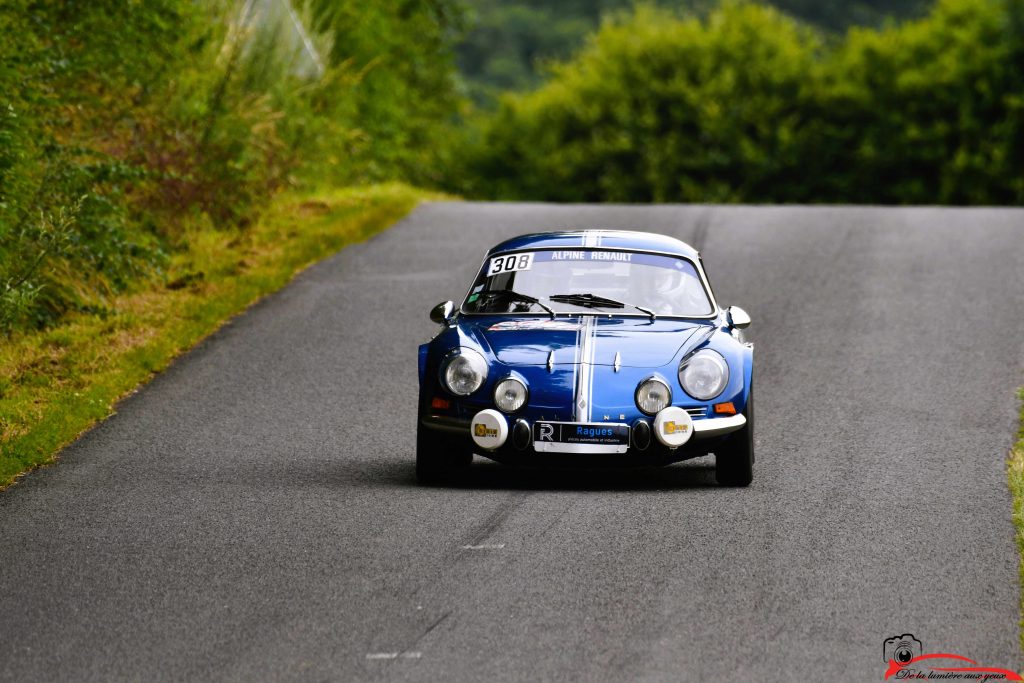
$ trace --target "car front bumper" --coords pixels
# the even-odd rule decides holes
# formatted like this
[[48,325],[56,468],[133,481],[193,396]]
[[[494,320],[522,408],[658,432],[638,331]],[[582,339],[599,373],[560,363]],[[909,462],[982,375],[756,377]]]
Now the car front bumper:
[[[476,445],[471,438],[471,419],[444,416],[428,415],[420,417],[420,427],[464,437],[474,452],[497,461],[519,464],[567,466],[656,466],[698,457],[714,451],[715,446],[722,442],[722,438],[743,428],[747,421],[743,414],[724,417],[696,419],[692,421],[693,435],[682,447],[670,448],[652,439],[647,447],[641,448],[631,439],[628,448],[619,452],[598,445],[559,443],[545,443],[541,449],[531,438],[527,443],[514,445],[512,438],[495,449],[483,449]],[[532,433],[532,425],[527,422],[527,426]],[[580,455],[587,456],[585,460],[579,459]]]

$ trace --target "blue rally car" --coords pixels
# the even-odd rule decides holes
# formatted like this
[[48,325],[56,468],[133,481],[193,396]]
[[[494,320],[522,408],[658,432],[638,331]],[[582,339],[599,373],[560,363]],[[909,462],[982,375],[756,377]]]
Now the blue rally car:
[[716,479],[722,485],[747,486],[753,475],[752,346],[742,334],[751,318],[739,307],[721,309],[713,296],[699,253],[683,242],[661,235],[638,232],[585,230],[530,234],[508,240],[491,249],[460,307],[448,300],[432,309],[431,319],[444,327],[430,342],[419,347],[419,406],[416,465],[418,480],[433,484],[471,463],[474,452],[503,463],[563,467],[638,467],[662,465],[714,453]]

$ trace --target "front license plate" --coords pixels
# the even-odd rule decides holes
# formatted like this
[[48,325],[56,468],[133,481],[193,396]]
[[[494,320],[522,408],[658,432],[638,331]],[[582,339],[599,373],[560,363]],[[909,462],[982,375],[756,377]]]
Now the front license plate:
[[595,450],[604,451],[609,447],[615,447],[616,452],[629,446],[630,428],[627,424],[542,422],[534,423],[534,442],[537,450],[562,450],[549,447],[558,444],[573,445],[579,448],[590,446],[603,447]]

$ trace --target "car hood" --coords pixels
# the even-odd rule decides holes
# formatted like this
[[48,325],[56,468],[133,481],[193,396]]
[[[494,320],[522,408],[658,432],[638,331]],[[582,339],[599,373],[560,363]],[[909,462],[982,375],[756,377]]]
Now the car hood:
[[[530,318],[489,316],[485,318],[464,317],[459,323],[466,331],[489,348],[499,362],[509,365],[547,365],[550,357],[555,365],[569,365],[587,362],[596,365],[614,365],[617,356],[622,367],[657,368],[670,363],[684,346],[692,347],[704,340],[715,329],[710,321],[692,321],[673,319],[652,320],[642,317],[612,317],[588,316],[549,318]],[[582,358],[582,351],[589,351],[588,358]]]

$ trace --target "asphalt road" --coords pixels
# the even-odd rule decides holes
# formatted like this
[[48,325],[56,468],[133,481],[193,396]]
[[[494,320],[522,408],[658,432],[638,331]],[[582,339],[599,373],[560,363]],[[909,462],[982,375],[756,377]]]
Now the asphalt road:
[[[1018,566],[1003,464],[1017,424],[1015,388],[1024,382],[1024,210],[752,207],[610,207],[439,203],[423,206],[398,226],[307,271],[285,290],[255,306],[120,406],[117,414],[66,450],[56,466],[35,472],[0,495],[0,680],[631,681],[882,681],[884,638],[912,632],[929,652],[956,652],[987,666],[1018,668]],[[419,488],[413,470],[417,346],[434,332],[426,313],[438,300],[461,297],[487,246],[516,233],[560,227],[642,228],[678,236],[701,249],[720,303],[742,305],[752,316],[758,391],[755,482],[749,489],[718,489],[709,458],[658,470],[608,474],[521,473],[478,460],[468,480],[447,488]]]

